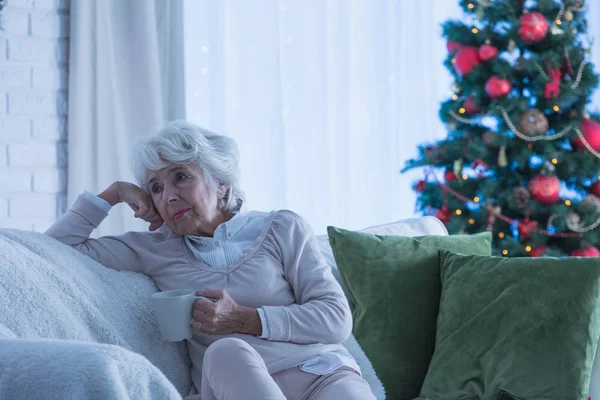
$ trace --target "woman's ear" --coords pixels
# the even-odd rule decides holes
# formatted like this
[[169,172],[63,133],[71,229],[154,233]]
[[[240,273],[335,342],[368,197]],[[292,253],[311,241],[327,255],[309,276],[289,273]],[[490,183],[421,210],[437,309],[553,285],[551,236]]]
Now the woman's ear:
[[228,184],[224,182],[217,180],[217,197],[219,200],[219,207],[223,209],[225,205],[229,196],[230,188]]

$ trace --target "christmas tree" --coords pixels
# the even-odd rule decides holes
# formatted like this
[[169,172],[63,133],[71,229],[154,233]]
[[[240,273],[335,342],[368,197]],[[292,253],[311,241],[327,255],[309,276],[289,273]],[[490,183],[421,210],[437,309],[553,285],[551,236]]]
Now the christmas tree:
[[434,215],[444,222],[451,234],[493,231],[494,254],[508,256],[599,256],[600,241],[600,116],[588,109],[591,96],[599,81],[589,60],[591,41],[587,35],[584,0],[460,0],[465,16],[462,21],[450,20],[443,23],[443,34],[447,42],[448,56],[444,64],[455,79],[449,98],[441,104],[439,115],[450,131],[444,140],[419,146],[417,158],[407,161],[403,171],[422,167],[425,178],[415,183],[414,190],[418,192],[417,209],[424,214]]

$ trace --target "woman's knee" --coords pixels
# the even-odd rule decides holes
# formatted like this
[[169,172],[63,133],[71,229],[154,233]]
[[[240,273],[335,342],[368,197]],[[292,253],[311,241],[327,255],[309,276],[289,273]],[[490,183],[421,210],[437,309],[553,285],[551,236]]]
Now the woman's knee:
[[223,338],[211,344],[206,350],[203,363],[212,365],[216,362],[229,364],[234,363],[244,358],[253,357],[255,352],[255,350],[248,344],[242,340],[237,338]]
[[324,382],[313,395],[314,400],[338,399],[359,400],[375,400],[375,397],[370,388],[368,382],[355,372],[345,368],[338,370],[325,378]]

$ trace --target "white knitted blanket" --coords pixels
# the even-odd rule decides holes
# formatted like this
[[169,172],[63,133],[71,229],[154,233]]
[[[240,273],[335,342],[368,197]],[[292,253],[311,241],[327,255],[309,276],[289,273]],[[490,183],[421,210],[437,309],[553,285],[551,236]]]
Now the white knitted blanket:
[[0,399],[149,399],[179,399],[190,392],[191,382],[189,371],[190,362],[184,342],[173,344],[162,341],[155,323],[149,298],[157,289],[149,277],[132,272],[111,270],[44,234],[0,228]]

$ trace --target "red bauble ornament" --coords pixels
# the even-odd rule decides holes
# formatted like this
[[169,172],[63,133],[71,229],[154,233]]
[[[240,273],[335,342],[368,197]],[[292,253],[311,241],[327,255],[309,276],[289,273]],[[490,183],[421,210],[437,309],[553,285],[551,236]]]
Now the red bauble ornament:
[[453,170],[447,170],[444,175],[444,178],[446,182],[452,181],[457,179],[457,176]]
[[512,85],[510,81],[496,76],[493,76],[487,80],[485,87],[485,91],[490,97],[494,99],[503,97],[507,95],[511,91]]
[[448,209],[447,205],[443,205],[442,208],[438,209],[435,216],[441,221],[441,222],[446,223],[450,220],[451,216],[450,210]]
[[462,45],[460,43],[452,41],[449,40],[447,43],[447,49],[450,54],[452,54],[454,53],[461,48],[462,48]]
[[423,192],[425,188],[426,184],[426,181],[424,180],[420,180],[415,186],[415,190],[419,192]]
[[542,246],[537,246],[531,249],[531,251],[527,254],[531,257],[540,257],[544,256],[547,251],[547,250],[546,246]]
[[486,45],[481,46],[478,51],[479,58],[483,61],[488,61],[496,57],[499,53],[498,49],[494,46],[486,44]]
[[589,193],[590,193],[600,198],[600,180],[599,180],[590,187]]
[[473,161],[472,168],[474,168],[474,169],[480,166],[484,169],[488,169],[489,168],[488,164],[484,161],[480,159],[476,159]]
[[518,222],[518,229],[519,235],[521,240],[527,239],[536,229],[537,231],[538,223],[534,220],[532,220],[528,218],[525,219]]
[[546,205],[551,205],[559,201],[560,180],[556,176],[539,175],[531,179],[529,186],[529,190],[534,198],[541,204]]
[[467,113],[471,114],[475,114],[480,112],[480,109],[475,100],[473,96],[471,96],[466,99],[464,103],[464,107]]
[[600,257],[600,250],[594,246],[593,245],[589,245],[585,247],[580,249],[574,250],[570,253],[570,256],[577,257]]
[[476,66],[480,64],[480,61],[477,47],[463,47],[458,50],[454,58],[454,68],[457,73],[462,76],[465,76],[472,72]]
[[[596,151],[600,152],[600,124],[594,120],[587,118],[582,121],[581,125],[581,129],[583,136],[588,144]],[[573,142],[573,146],[578,149],[583,149],[586,147],[580,137],[577,137]]]
[[531,12],[523,15],[519,20],[520,25],[519,30],[519,35],[522,41],[529,44],[536,43],[544,39],[544,38],[548,32],[549,25],[547,20],[543,14],[536,12]]

